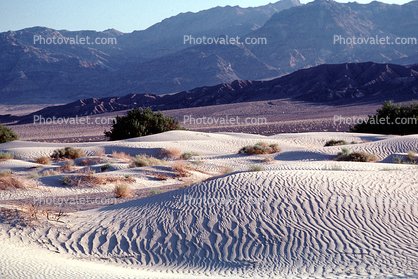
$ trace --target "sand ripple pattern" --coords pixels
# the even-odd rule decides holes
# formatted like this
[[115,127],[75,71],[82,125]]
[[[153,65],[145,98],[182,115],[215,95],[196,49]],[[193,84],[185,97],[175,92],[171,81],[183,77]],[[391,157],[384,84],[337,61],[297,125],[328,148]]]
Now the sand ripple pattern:
[[392,172],[338,172],[305,170],[282,170],[265,172],[232,174],[187,188],[101,209],[82,213],[78,216],[67,219],[68,228],[54,228],[30,234],[45,243],[49,249],[63,253],[69,253],[81,258],[93,258],[142,266],[147,269],[159,268],[202,274],[291,277],[296,276],[335,276],[412,275],[418,272],[418,179],[415,174],[416,170],[407,170]]

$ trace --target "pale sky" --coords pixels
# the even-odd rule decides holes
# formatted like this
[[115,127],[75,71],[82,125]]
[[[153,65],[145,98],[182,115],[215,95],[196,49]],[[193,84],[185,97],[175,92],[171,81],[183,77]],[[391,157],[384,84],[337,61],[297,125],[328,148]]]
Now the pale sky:
[[[111,28],[124,32],[131,32],[135,30],[142,30],[164,19],[186,11],[196,12],[218,6],[239,6],[244,7],[265,5],[275,0],[214,0],[210,1],[192,0],[171,0],[167,1],[157,0],[121,0],[117,1],[107,0],[7,0],[0,0],[0,32],[11,30],[17,30],[29,27],[38,26],[42,26],[60,30],[64,29],[73,31],[78,30],[93,30],[102,31]],[[403,4],[410,1],[396,0],[384,0],[383,2],[393,4]],[[372,1],[359,0],[358,3],[368,3]],[[311,1],[305,0],[300,0],[303,4]],[[339,0],[336,2],[350,2],[343,0]]]

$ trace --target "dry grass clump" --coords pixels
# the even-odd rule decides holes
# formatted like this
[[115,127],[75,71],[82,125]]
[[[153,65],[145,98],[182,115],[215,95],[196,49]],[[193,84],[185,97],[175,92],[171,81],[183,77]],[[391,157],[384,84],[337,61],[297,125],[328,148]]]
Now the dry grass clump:
[[97,158],[86,158],[84,159],[76,165],[83,166],[91,165],[96,164],[97,164],[103,161],[101,160],[103,159]]
[[59,172],[72,172],[73,170],[74,163],[73,161],[69,161],[67,162],[63,165],[59,167]]
[[271,157],[267,157],[265,158],[264,158],[260,161],[266,163],[272,163],[276,161]]
[[63,183],[64,185],[68,185],[73,187],[77,187],[81,186],[86,187],[93,187],[100,186],[112,183],[132,183],[136,180],[130,177],[124,177],[124,178],[112,176],[105,176],[97,175],[93,172],[90,172],[85,174],[72,176],[64,176],[63,179]]
[[80,149],[76,149],[72,147],[66,147],[64,148],[55,150],[51,156],[51,158],[58,159],[75,159],[83,157],[86,157],[86,154]]
[[150,174],[159,180],[167,180],[169,178],[166,174],[162,173],[152,173]]
[[132,162],[130,167],[141,167],[148,166],[163,165],[166,163],[165,160],[161,160],[151,156],[149,156],[145,154],[140,154],[142,155],[137,155],[136,157],[132,158]]
[[230,173],[234,171],[234,169],[230,166],[225,166],[220,169],[220,173],[221,175],[225,175]]
[[127,154],[124,152],[120,152],[112,151],[112,157],[116,159],[120,159],[126,161],[130,161],[132,160],[132,156],[128,154]]
[[417,156],[416,158],[417,154],[416,153],[412,151],[408,151],[406,158],[408,163],[412,163],[413,164],[417,163]]
[[348,145],[348,144],[349,143],[344,140],[338,140],[332,139],[328,141],[327,141],[324,146],[326,147],[329,146],[333,146]]
[[161,150],[158,155],[159,155],[159,157],[164,158],[175,159],[173,160],[179,159],[182,157],[182,153],[179,149],[175,148],[165,148]]
[[195,152],[186,152],[182,154],[181,157],[186,160],[190,158],[191,157],[196,156],[200,156],[200,154]]
[[45,165],[49,165],[51,164],[51,160],[50,157],[46,156],[42,156],[37,158],[33,161],[36,163]]
[[252,155],[253,154],[269,154],[279,152],[281,151],[277,144],[268,144],[263,142],[259,142],[253,146],[246,146],[240,149],[238,153],[244,153]]
[[104,148],[102,148],[98,149],[95,153],[95,155],[99,157],[103,157],[105,155],[105,151]]
[[48,169],[50,170],[46,170],[40,173],[38,174],[43,177],[56,175],[61,174],[61,173],[60,169]]
[[115,185],[114,192],[117,198],[123,198],[130,197],[132,196],[130,187],[129,186],[127,183],[117,183],[119,184]]
[[376,155],[368,153],[363,151],[357,152],[351,152],[350,148],[344,147],[346,148],[342,148],[342,150],[335,159],[337,161],[345,161],[364,162],[373,162],[378,161],[378,157]]
[[250,165],[249,171],[253,172],[262,171],[263,171],[263,166],[259,165]]
[[13,153],[9,152],[0,152],[0,161],[6,161],[4,160],[14,159],[15,157],[15,155]]
[[187,177],[191,175],[189,171],[188,170],[189,168],[184,162],[180,161],[176,161],[171,167],[172,170],[176,172],[175,177]]
[[27,181],[25,181],[17,177],[12,176],[12,174],[3,174],[3,172],[1,176],[0,174],[0,190],[5,190],[16,189],[25,188],[31,184]]

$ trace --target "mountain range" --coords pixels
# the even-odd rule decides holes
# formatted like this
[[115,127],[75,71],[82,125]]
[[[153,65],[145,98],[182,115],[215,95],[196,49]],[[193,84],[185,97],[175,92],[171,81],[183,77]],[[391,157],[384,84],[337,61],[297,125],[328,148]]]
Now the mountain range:
[[149,107],[155,110],[166,110],[219,105],[237,103],[242,103],[260,101],[284,99],[327,105],[372,104],[381,103],[386,100],[393,100],[397,102],[418,100],[418,64],[406,66],[391,64],[381,64],[370,62],[363,63],[327,64],[307,69],[303,69],[279,78],[267,81],[255,81],[243,80],[220,84],[215,86],[207,86],[177,93],[161,95],[149,94],[130,94],[126,96],[84,99],[63,105],[47,107],[41,110],[28,115],[19,117],[3,116],[2,122],[16,121],[20,124],[33,122],[34,116],[39,114],[42,118],[83,116],[131,109],[141,107]]
[[[3,104],[27,104],[31,103],[48,104],[66,103],[81,99],[124,96],[130,94],[146,93],[151,96],[184,91],[221,84],[220,86],[265,84],[263,80],[272,80],[298,70],[325,64],[337,64],[369,62],[409,65],[418,63],[418,52],[415,45],[380,44],[374,45],[334,44],[335,35],[343,38],[358,37],[388,37],[392,43],[397,37],[418,38],[418,0],[402,5],[391,5],[375,2],[366,5],[354,3],[341,4],[333,1],[319,0],[303,5],[296,0],[283,0],[276,3],[254,8],[218,7],[196,13],[184,13],[164,20],[144,30],[124,33],[112,29],[101,32],[55,30],[43,27],[36,27],[0,33],[0,94]],[[266,38],[266,44],[204,45],[189,45],[183,43],[184,35],[214,37]],[[83,37],[98,38],[117,38],[117,44],[96,45],[34,44],[34,36],[65,38]],[[326,96],[310,96],[316,99],[326,99]]]

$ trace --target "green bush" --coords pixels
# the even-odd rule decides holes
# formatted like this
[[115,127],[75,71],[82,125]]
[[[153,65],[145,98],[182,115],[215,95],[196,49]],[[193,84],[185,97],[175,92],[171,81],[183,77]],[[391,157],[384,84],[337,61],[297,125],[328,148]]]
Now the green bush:
[[163,165],[167,162],[164,160],[160,160],[154,157],[143,154],[139,155],[135,156],[137,157],[132,158],[132,162],[130,166],[131,167],[141,167],[148,166]]
[[170,116],[165,117],[161,112],[153,112],[150,108],[146,109],[139,108],[137,109],[128,111],[127,115],[121,117],[117,116],[113,123],[110,131],[105,131],[105,136],[109,138],[109,140],[119,140],[150,135],[172,130],[177,130],[184,129],[180,125],[178,120],[170,117]]
[[86,155],[81,149],[76,149],[72,147],[66,147],[63,149],[59,149],[55,150],[51,156],[51,158],[57,159],[62,158],[71,159],[75,159],[83,157],[87,156]]
[[187,160],[189,158],[195,156],[200,156],[200,154],[195,152],[186,152],[182,154],[182,158]]
[[18,135],[16,134],[9,128],[0,124],[0,144],[3,143],[19,139]]
[[[385,101],[381,108],[377,110],[376,114],[372,116],[369,116],[367,120],[361,123],[357,124],[349,130],[352,132],[364,133],[385,134],[407,135],[410,134],[418,134],[418,102],[413,102],[408,105],[406,104],[399,105],[394,105],[393,101]],[[402,119],[406,124],[397,124],[396,121],[402,121]],[[410,120],[403,120],[408,118]]]
[[14,159],[16,158],[14,154],[10,152],[0,152],[0,160],[5,160]]
[[364,162],[374,162],[378,160],[377,156],[363,151],[357,152],[351,152],[350,149],[346,148],[342,148],[342,152],[338,153],[337,158],[334,160],[339,161],[345,161]]
[[327,146],[332,146],[347,145],[348,143],[344,140],[337,140],[331,139],[331,140],[326,142],[324,146],[326,147]]
[[268,144],[263,142],[259,142],[253,146],[246,146],[240,149],[238,153],[255,154],[269,154],[279,152],[281,151],[277,144],[272,144],[268,145]]

